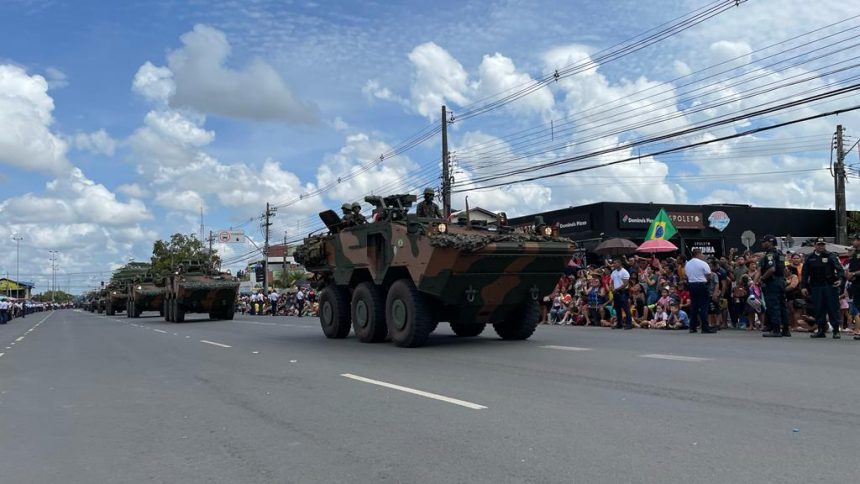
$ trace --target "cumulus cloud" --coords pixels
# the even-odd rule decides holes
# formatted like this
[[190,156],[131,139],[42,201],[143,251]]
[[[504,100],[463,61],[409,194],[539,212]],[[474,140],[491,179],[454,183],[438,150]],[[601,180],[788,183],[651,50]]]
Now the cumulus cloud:
[[408,100],[393,93],[389,88],[381,86],[378,80],[368,80],[362,88],[362,92],[368,101],[381,100],[394,102],[407,107],[410,105]]
[[413,80],[410,90],[412,102],[417,112],[426,117],[438,117],[442,105],[451,102],[461,106],[469,103],[469,79],[464,67],[450,54],[443,48],[432,42],[427,42],[417,46],[409,53],[408,58],[412,63],[414,69]]
[[52,113],[54,108],[53,100],[48,94],[48,83],[44,77],[37,75],[29,75],[22,68],[12,65],[0,65],[0,144],[0,162],[23,169],[57,174],[69,170],[71,166],[66,157],[67,143],[49,130],[53,121]]
[[115,190],[126,195],[130,197],[137,198],[145,198],[150,196],[150,192],[136,183],[129,184],[125,184],[119,185]]
[[280,121],[298,124],[316,123],[319,109],[312,103],[301,100],[295,95],[281,76],[272,66],[261,59],[255,59],[239,71],[225,65],[231,53],[231,47],[224,32],[205,25],[196,25],[192,31],[181,36],[182,47],[169,53],[167,60],[167,70],[146,64],[139,71],[134,84],[136,91],[152,99],[167,99],[172,107],[189,108],[199,112],[234,118],[269,121]]
[[[527,73],[518,70],[511,59],[496,52],[493,56],[485,55],[478,69],[479,79],[475,86],[478,98],[485,98],[503,93],[512,92],[516,89],[533,83],[534,79]],[[553,107],[555,102],[554,96],[550,89],[547,87],[536,91],[525,97],[511,104],[511,109],[518,112],[541,114],[548,114]]]
[[115,152],[118,143],[103,129],[90,133],[76,133],[70,140],[72,145],[78,150],[91,152],[97,154],[103,154],[111,157]]

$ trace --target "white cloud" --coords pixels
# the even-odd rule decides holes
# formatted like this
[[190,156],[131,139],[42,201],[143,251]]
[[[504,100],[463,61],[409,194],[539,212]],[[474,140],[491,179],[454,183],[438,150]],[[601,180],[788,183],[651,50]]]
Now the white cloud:
[[68,170],[71,166],[66,157],[67,143],[50,131],[50,126],[53,122],[52,112],[54,108],[54,101],[48,94],[48,83],[42,76],[36,75],[30,76],[22,68],[12,65],[0,65],[0,133],[0,163],[4,163],[24,169],[58,174]]
[[[533,83],[534,79],[527,73],[518,71],[511,59],[496,52],[493,56],[485,55],[478,69],[479,79],[475,87],[478,98],[485,98],[503,93],[509,93]],[[516,101],[511,104],[511,109],[518,112],[541,114],[549,114],[554,105],[555,100],[552,91],[546,87],[532,93],[527,96]]]
[[119,185],[115,190],[126,195],[130,197],[137,198],[146,198],[150,196],[150,192],[142,187],[136,183],[126,184]]
[[166,104],[169,99],[176,91],[176,87],[171,70],[165,67],[157,67],[147,60],[138,70],[134,78],[132,86],[133,91],[152,101],[156,101],[162,104]]
[[377,99],[394,102],[407,107],[410,105],[408,100],[393,93],[389,88],[381,86],[378,80],[368,80],[363,87],[362,90],[363,95],[371,102]]
[[90,133],[78,133],[70,139],[72,145],[78,150],[87,151],[98,154],[103,154],[109,156],[113,156],[117,146],[117,142],[103,129]]
[[45,69],[45,73],[47,78],[48,84],[49,89],[60,89],[68,86],[68,78],[66,74],[62,71],[54,67],[49,67]]
[[673,70],[676,76],[688,76],[693,72],[689,65],[681,60],[675,59],[673,62]]
[[709,50],[712,55],[711,63],[715,64],[734,59],[738,59],[735,62],[739,65],[748,63],[751,59],[752,48],[746,42],[738,41],[721,40],[711,44]]
[[466,105],[469,101],[468,93],[469,89],[468,75],[462,65],[443,48],[432,42],[428,42],[417,46],[409,53],[408,57],[414,68],[413,80],[410,90],[412,102],[419,114],[432,119],[438,117],[442,105],[451,102],[461,106]]
[[198,147],[204,146],[212,142],[215,137],[214,131],[207,131],[201,127],[205,119],[201,117],[197,119],[192,119],[187,116],[175,111],[151,111],[145,116],[144,121],[146,125],[154,130],[163,137],[177,142],[183,145]]
[[155,203],[173,211],[198,213],[202,206],[205,208],[205,201],[198,193],[192,190],[183,190],[181,191],[159,191],[155,197]]
[[[169,70],[172,74],[175,89],[167,96],[172,107],[190,108],[202,113],[214,114],[226,117],[305,124],[317,122],[318,110],[315,105],[297,98],[280,75],[271,65],[260,59],[254,59],[241,70],[230,69],[225,64],[231,53],[231,47],[224,33],[207,25],[196,25],[193,30],[180,37],[183,47],[169,53],[167,60]],[[167,76],[162,69],[155,78],[154,84],[164,86]],[[165,89],[162,87],[154,91],[160,96],[164,95]],[[151,73],[155,70],[148,67],[147,72]],[[141,91],[147,92],[142,86]]]

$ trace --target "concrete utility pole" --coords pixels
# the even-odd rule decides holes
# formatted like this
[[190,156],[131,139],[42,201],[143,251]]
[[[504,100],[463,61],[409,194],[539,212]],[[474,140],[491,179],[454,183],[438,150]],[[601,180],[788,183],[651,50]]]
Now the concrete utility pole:
[[442,148],[442,192],[443,216],[447,219],[451,212],[451,205],[450,166],[450,154],[448,149],[447,130],[447,110],[444,104],[441,109]]
[[270,207],[270,203],[267,203],[264,217],[265,221],[263,225],[264,231],[264,243],[263,254],[264,258],[263,265],[264,278],[263,285],[263,291],[264,295],[268,294],[268,261],[269,239],[269,229],[272,224],[269,219],[274,215],[275,209]]
[[[287,249],[287,230],[284,230],[284,241],[282,259],[282,276],[284,281],[284,285],[286,285],[287,278],[286,274],[287,268],[287,263],[286,259],[288,250]],[[285,286],[282,290],[286,289]]]
[[20,297],[20,290],[21,286],[20,275],[20,241],[24,238],[20,234],[16,233],[12,237],[16,244],[16,282],[18,286],[18,292],[17,297],[21,298]]
[[835,182],[835,194],[836,230],[835,243],[842,245],[848,245],[847,226],[846,196],[845,187],[846,174],[844,162],[845,157],[844,142],[843,137],[844,133],[842,125],[837,125],[835,136],[836,162],[833,168],[833,174]]
[[51,254],[51,267],[52,271],[51,280],[50,287],[51,285],[51,303],[55,302],[56,284],[56,255],[60,252],[57,250],[48,250]]

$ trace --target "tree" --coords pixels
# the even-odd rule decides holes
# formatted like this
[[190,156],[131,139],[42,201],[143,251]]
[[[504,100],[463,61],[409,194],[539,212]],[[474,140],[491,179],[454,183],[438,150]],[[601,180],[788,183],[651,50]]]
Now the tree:
[[860,233],[860,212],[856,211],[849,211],[847,219],[847,227],[849,235],[856,233]]
[[[209,260],[210,256],[208,249],[204,247],[203,242],[192,235],[186,235],[177,233],[172,235],[169,241],[158,240],[154,243],[152,256],[151,260],[152,264],[152,271],[155,273],[162,273],[172,270],[184,260]],[[221,261],[214,249],[211,255],[211,261],[213,266],[219,266]]]
[[283,289],[287,289],[295,285],[300,281],[304,279],[305,271],[301,270],[288,270],[283,272],[282,270],[280,280],[282,290]]

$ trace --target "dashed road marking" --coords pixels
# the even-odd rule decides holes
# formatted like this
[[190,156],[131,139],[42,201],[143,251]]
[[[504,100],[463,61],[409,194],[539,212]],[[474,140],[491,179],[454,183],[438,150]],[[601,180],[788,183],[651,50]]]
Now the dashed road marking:
[[591,348],[569,346],[547,345],[543,345],[545,346],[540,346],[540,348],[560,350],[569,351],[591,351]]
[[24,338],[24,336],[19,336],[21,337],[16,338],[15,342],[19,342],[23,340]]
[[163,330],[157,329],[153,329],[153,331],[165,334],[169,333],[168,332]]
[[474,403],[445,396],[411,388],[371,379],[347,373],[340,375],[346,378],[404,392],[440,401],[457,405],[476,410],[487,409],[488,407]]
[[710,358],[706,358],[686,356],[673,355],[665,354],[648,354],[644,355],[639,355],[639,357],[646,358],[658,359],[674,361],[698,362],[710,361],[714,359]]
[[231,348],[232,346],[207,340],[200,340],[200,342],[211,345],[226,348]]
[[0,353],[0,357],[4,356],[6,354],[4,353]]

